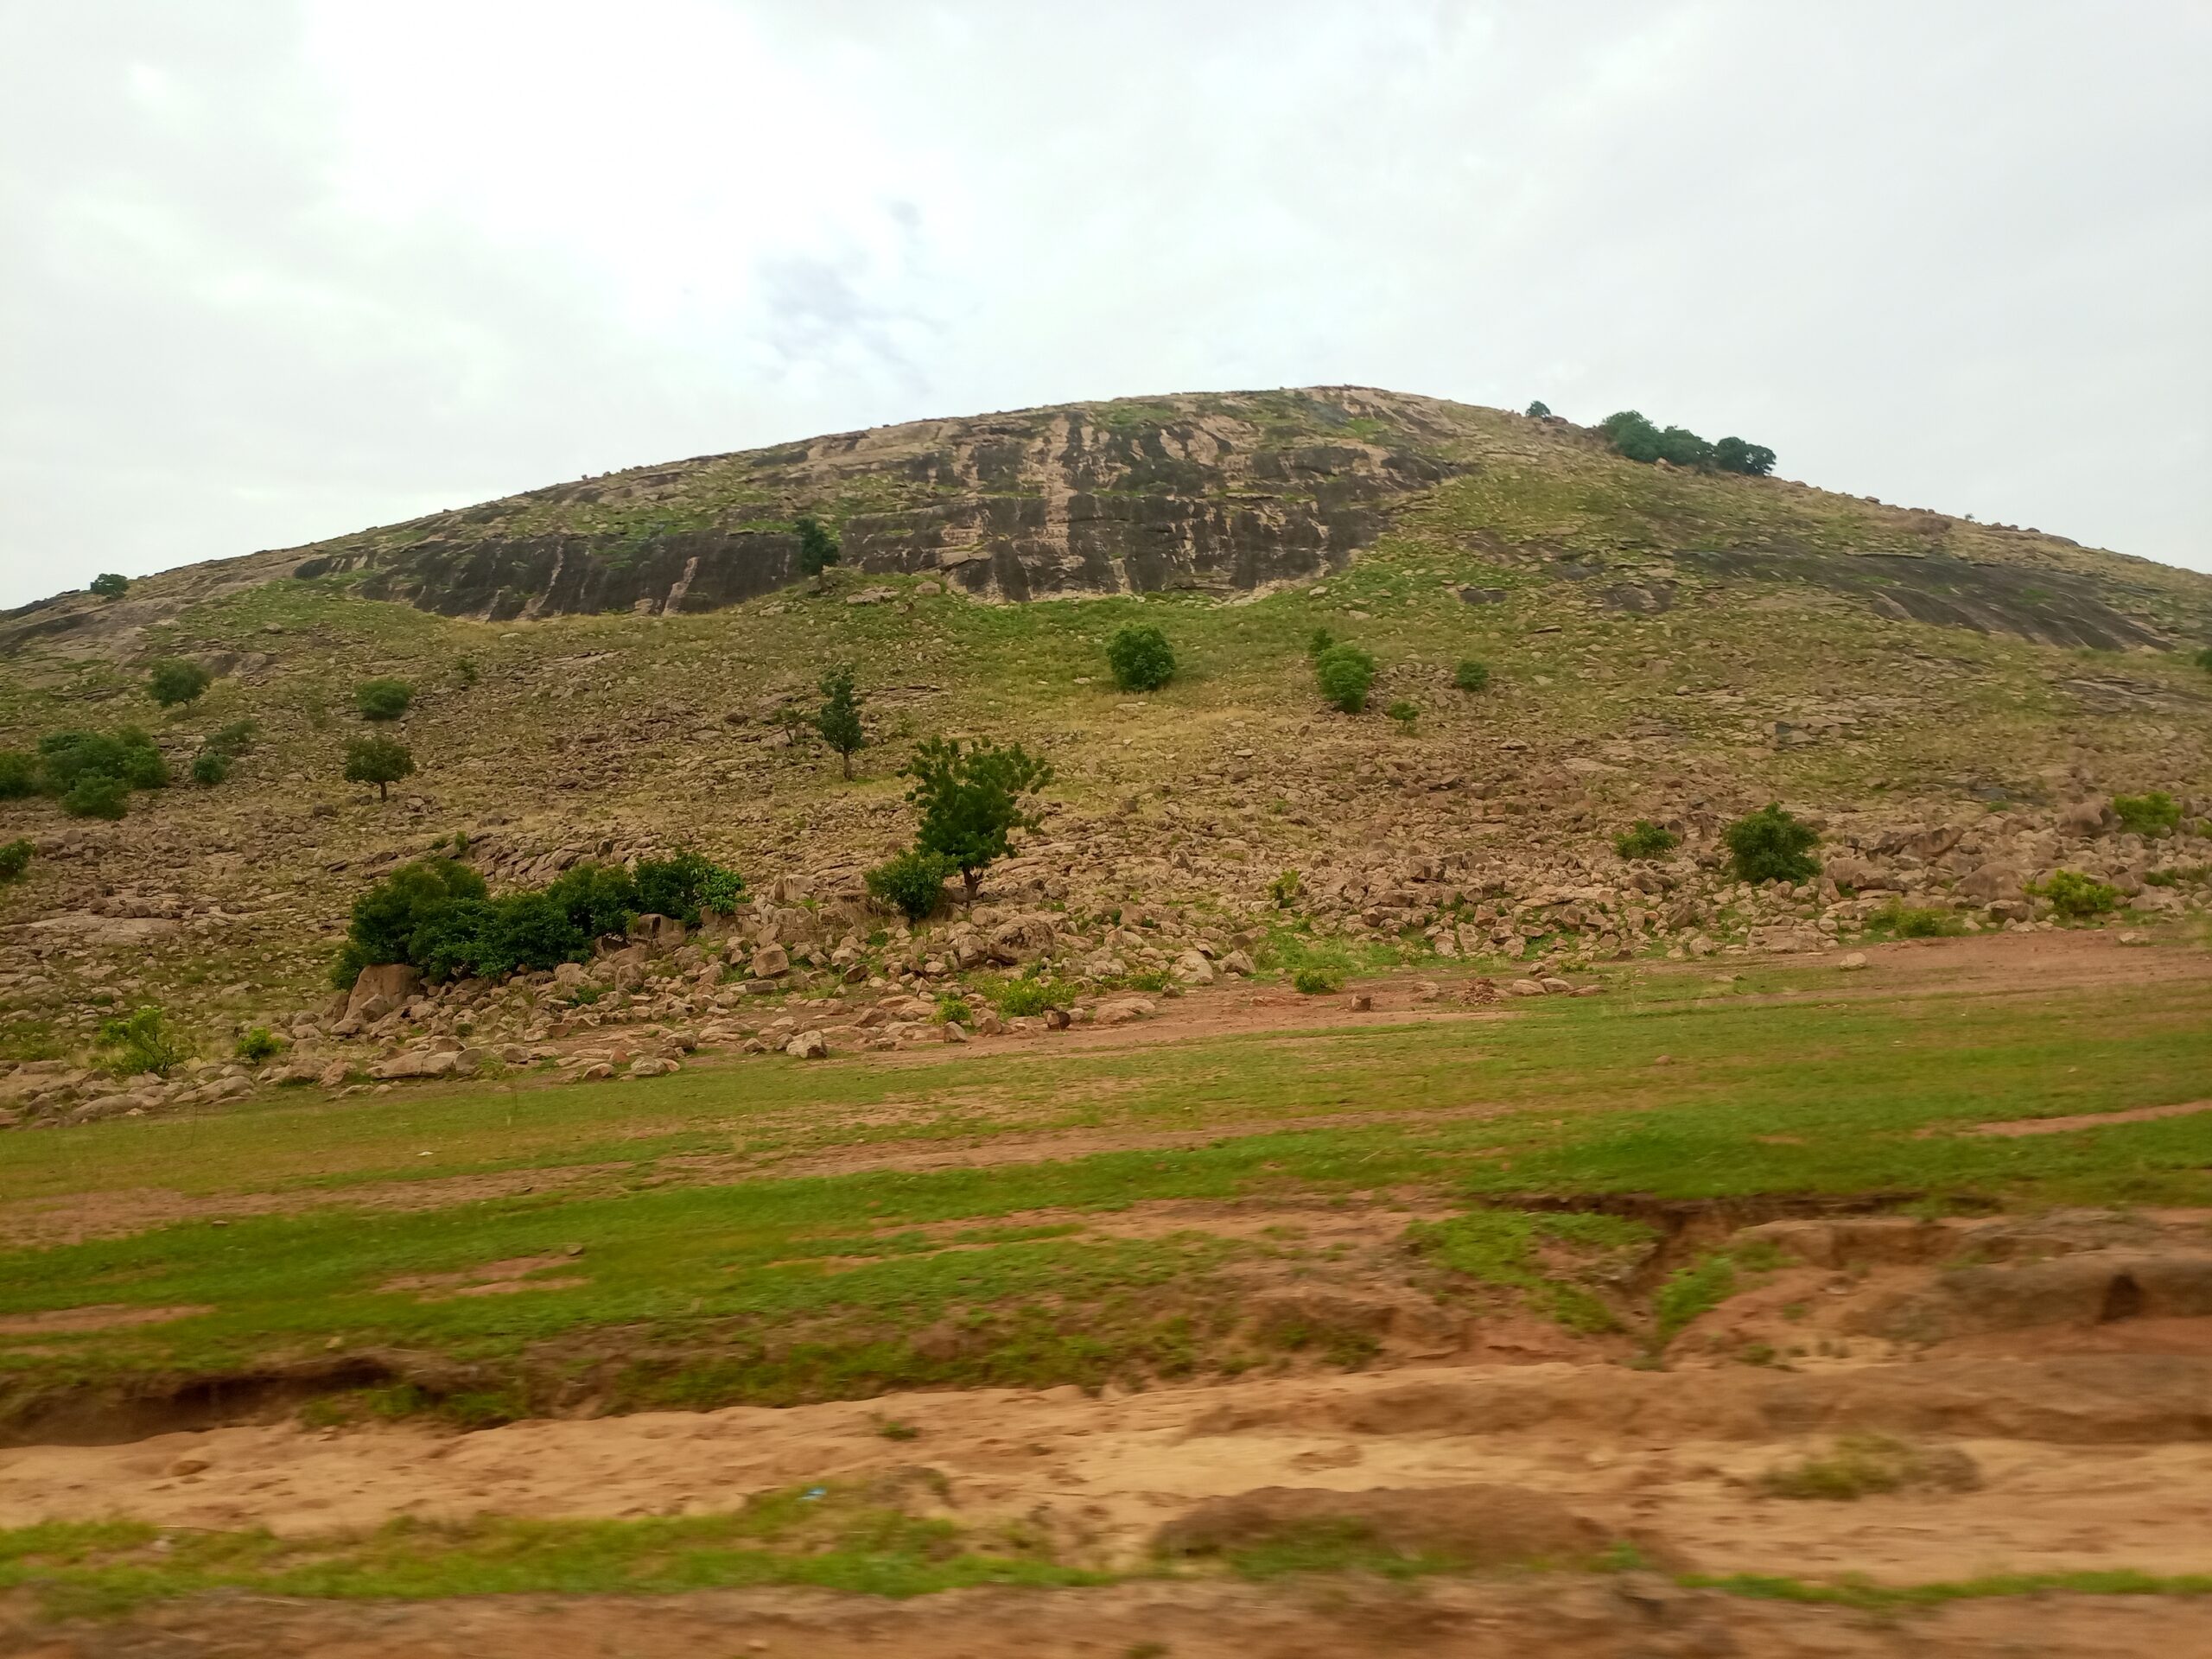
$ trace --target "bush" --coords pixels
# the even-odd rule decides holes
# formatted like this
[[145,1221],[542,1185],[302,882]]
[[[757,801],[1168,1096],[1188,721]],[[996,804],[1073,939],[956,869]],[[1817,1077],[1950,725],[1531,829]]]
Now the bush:
[[1772,450],[1732,436],[1713,445],[1684,427],[1672,426],[1662,429],[1636,410],[1617,411],[1599,425],[1611,448],[1624,458],[1648,464],[1663,460],[1674,466],[1705,472],[1720,470],[1763,477],[1770,473],[1777,459]]
[[148,686],[152,697],[164,707],[191,703],[202,696],[212,683],[213,676],[200,664],[180,659],[168,659],[155,663],[149,671]]
[[270,1028],[264,1026],[257,1026],[250,1028],[238,1039],[233,1050],[234,1058],[247,1065],[262,1065],[272,1059],[282,1051],[283,1044]]
[[2116,887],[2079,873],[2060,868],[2041,886],[2031,886],[2028,892],[2048,900],[2056,914],[2070,919],[2082,919],[2110,912],[2117,908],[2120,896]]
[[2114,797],[2113,809],[2124,829],[2149,839],[2173,834],[2178,828],[2182,817],[2179,804],[2165,791],[2155,791],[2144,795]]
[[1106,655],[1117,685],[1125,691],[1149,691],[1165,685],[1174,676],[1176,663],[1172,647],[1163,631],[1153,625],[1130,624],[1117,629],[1106,644]]
[[131,788],[156,788],[169,781],[166,763],[150,739],[137,728],[124,728],[110,734],[69,730],[48,734],[39,741],[41,785],[49,793],[64,796],[82,779],[94,775],[111,778]]
[[250,750],[257,728],[251,719],[242,719],[227,723],[204,740],[203,747],[219,752],[234,759]]
[[22,798],[36,792],[41,780],[38,759],[28,752],[18,750],[0,750],[0,799]]
[[129,785],[122,779],[105,773],[87,773],[73,785],[60,798],[63,810],[72,817],[119,820],[128,815]]
[[1336,644],[1334,637],[1327,628],[1317,626],[1310,633],[1307,643],[1307,653],[1310,659],[1317,660]]
[[849,780],[852,775],[852,756],[867,743],[861,715],[861,701],[855,688],[855,669],[849,664],[825,671],[817,684],[823,700],[812,721],[816,730],[828,745],[841,754],[843,777]]
[[1819,840],[1818,833],[1774,803],[1733,823],[1724,834],[1738,878],[1752,884],[1769,880],[1796,881],[1810,879],[1818,874],[1818,866],[1808,855]]
[[391,677],[378,677],[360,682],[354,690],[353,699],[357,709],[363,717],[372,721],[384,721],[397,719],[404,714],[411,702],[412,687],[408,682]]
[[990,995],[995,1007],[1002,1017],[1038,1017],[1054,1007],[1065,1007],[1071,997],[1071,988],[1048,977],[1028,976],[1007,981]]
[[1387,716],[1398,724],[1402,731],[1410,734],[1419,716],[1418,707],[1408,701],[1401,699],[1392,702],[1385,711]]
[[95,1044],[104,1051],[102,1067],[116,1077],[133,1077],[148,1071],[162,1076],[190,1058],[188,1046],[170,1030],[160,1008],[146,1006],[124,1017],[105,1020],[98,1029]]
[[2196,666],[2209,672],[2212,672],[2212,646],[2198,650],[2193,659]]
[[19,838],[0,845],[0,882],[13,882],[23,875],[35,850],[34,843],[28,839]]
[[1535,418],[1543,418],[1550,416],[1552,412],[1548,404],[1540,400],[1535,400],[1530,403],[1525,412],[1528,416]]
[[227,779],[231,765],[230,758],[223,752],[211,748],[203,748],[192,763],[191,774],[194,783],[203,786],[213,786],[221,784]]
[[89,592],[106,601],[122,597],[129,587],[128,578],[118,573],[104,573],[96,576],[89,585]]
[[1963,931],[1962,925],[1953,913],[1932,907],[1906,906],[1894,899],[1866,917],[1869,927],[1889,930],[1900,938],[1923,938],[1956,936]]
[[1713,463],[1718,470],[1745,475],[1764,477],[1770,474],[1777,459],[1771,448],[1749,443],[1738,437],[1728,436],[1719,440],[1714,447]]
[[563,873],[544,890],[547,897],[577,929],[588,937],[622,933],[641,908],[639,891],[632,873],[620,867],[585,861]]
[[1616,836],[1613,844],[1617,854],[1624,860],[1641,860],[1660,857],[1680,845],[1680,837],[1659,823],[1647,819],[1639,819],[1628,830]]
[[416,768],[410,749],[396,740],[380,735],[370,735],[352,740],[348,742],[343,774],[346,781],[376,785],[380,801],[388,798],[388,785],[413,773]]
[[1297,901],[1301,893],[1301,880],[1299,872],[1294,868],[1281,871],[1270,885],[1269,892],[1274,903],[1279,907],[1288,907]]
[[1460,690],[1470,694],[1481,692],[1488,689],[1491,682],[1491,671],[1488,665],[1479,659],[1462,659],[1454,669],[1454,685]]
[[943,902],[944,882],[958,868],[947,856],[914,849],[902,853],[868,871],[865,879],[868,892],[878,900],[898,909],[912,922],[918,922],[934,912]]
[[488,891],[480,874],[445,858],[427,858],[401,866],[357,898],[352,910],[344,955],[352,960],[353,969],[338,982],[349,986],[361,967],[377,963],[416,963],[413,944],[417,933],[441,925],[455,903],[485,900]]
[[1347,644],[1331,645],[1314,660],[1317,681],[1325,700],[1345,714],[1361,713],[1377,671],[1374,658],[1361,648]]
[[701,922],[704,909],[726,913],[735,910],[743,892],[743,880],[736,872],[716,864],[695,852],[684,851],[665,860],[639,861],[633,875],[639,912],[669,916],[696,928]]
[[1310,963],[1294,970],[1292,978],[1294,988],[1301,994],[1309,995],[1332,994],[1341,989],[1344,982],[1344,970],[1334,966],[1318,963]]

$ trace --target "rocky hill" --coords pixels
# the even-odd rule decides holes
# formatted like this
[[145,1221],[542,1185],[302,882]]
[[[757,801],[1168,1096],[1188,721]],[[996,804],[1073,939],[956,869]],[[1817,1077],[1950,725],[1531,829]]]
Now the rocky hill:
[[[71,728],[148,728],[181,779],[208,734],[245,719],[257,735],[224,782],[138,793],[121,822],[70,818],[44,798],[0,803],[0,834],[36,842],[29,874],[0,893],[0,1031],[26,1121],[86,1109],[85,1042],[111,1010],[160,1002],[218,1057],[241,1023],[293,1033],[284,1066],[339,1081],[407,1055],[544,1044],[613,1020],[740,1035],[820,1016],[785,999],[838,986],[851,1033],[917,1020],[907,1003],[962,974],[1044,957],[1090,1005],[1206,971],[1269,971],[1308,950],[1465,963],[1498,982],[1661,954],[1848,941],[1899,894],[1972,927],[2037,925],[2024,884],[2063,864],[2117,880],[2146,917],[2189,911],[2212,798],[2212,680],[2192,658],[2212,635],[2212,580],[2040,534],[1758,479],[1630,463],[1573,425],[1362,388],[1322,388],[1089,404],[912,424],[602,476],[315,544],[163,573],[112,601],[68,594],[0,617],[0,747]],[[322,976],[353,895],[404,858],[459,844],[499,891],[578,861],[694,846],[743,870],[758,900],[728,938],[599,970],[605,1005],[555,999],[550,983],[481,988],[345,1023]],[[897,770],[913,739],[936,732],[1017,738],[1057,766],[1046,827],[989,879],[979,909],[912,938],[865,907],[858,873],[912,833]],[[1773,798],[1821,826],[1830,879],[1804,893],[1738,890],[1721,873],[1715,836],[1730,817]],[[400,677],[416,694],[398,730],[421,766],[386,802],[340,778],[358,680]],[[793,724],[826,665],[856,664],[871,737],[855,783]],[[1317,626],[1368,647],[1382,664],[1368,713],[1345,716],[1319,700],[1304,646]],[[1156,695],[1116,692],[1101,654],[1105,636],[1135,617],[1163,626],[1181,666]],[[2184,834],[2153,842],[2122,832],[2108,798],[2155,789],[2183,801]],[[218,675],[207,696],[171,715],[145,695],[149,664],[178,657]],[[1625,864],[1611,838],[1644,817],[1687,837],[1671,860]],[[252,1086],[211,1062],[127,1109]],[[833,530],[842,562],[816,577],[801,569],[799,516]],[[772,986],[742,987],[766,947],[792,959]],[[1485,663],[1489,690],[1455,690],[1456,662]],[[869,1026],[855,998],[906,1000]]]

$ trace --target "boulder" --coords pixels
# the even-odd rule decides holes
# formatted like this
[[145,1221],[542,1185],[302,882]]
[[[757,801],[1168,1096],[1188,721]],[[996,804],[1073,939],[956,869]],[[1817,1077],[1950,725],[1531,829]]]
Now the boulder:
[[784,1052],[791,1058],[805,1060],[826,1058],[829,1052],[825,1035],[819,1030],[808,1030],[792,1037],[784,1045]]
[[2063,833],[2078,839],[2091,839],[2101,835],[2114,818],[2108,799],[2094,798],[2073,804],[2063,810],[2059,817],[2059,827]]
[[791,966],[791,960],[787,950],[781,944],[769,944],[762,946],[753,953],[749,965],[751,976],[756,980],[770,980],[788,973]]
[[1232,950],[1222,959],[1218,965],[1223,972],[1249,976],[1255,971],[1255,963],[1247,951],[1241,949]]
[[[418,969],[403,963],[368,965],[360,971],[348,996],[346,1015],[369,1023],[409,1001],[417,994],[423,980]],[[375,1001],[384,1004],[379,1014],[367,1014],[366,1006]]]
[[1202,986],[1213,984],[1217,977],[1213,964],[1201,953],[1194,950],[1185,952],[1176,959],[1172,970],[1175,978],[1185,984]]
[[1961,896],[1985,905],[2020,898],[2027,877],[2016,865],[1993,861],[1973,869],[1956,881],[1955,891]]
[[633,918],[629,929],[629,937],[658,949],[671,949],[683,944],[687,934],[685,925],[681,920],[653,912],[645,912]]
[[1511,981],[1506,988],[1509,994],[1516,996],[1540,996],[1545,994],[1544,985],[1535,979],[1522,978]]

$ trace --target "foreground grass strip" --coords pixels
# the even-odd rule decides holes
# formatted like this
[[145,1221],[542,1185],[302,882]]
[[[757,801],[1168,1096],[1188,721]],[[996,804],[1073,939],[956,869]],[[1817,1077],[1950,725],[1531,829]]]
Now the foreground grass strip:
[[1762,1574],[1683,1574],[1675,1581],[1685,1587],[1711,1589],[1748,1599],[1847,1606],[1872,1611],[1910,1611],[1961,1601],[2058,1593],[2094,1596],[2212,1595],[2212,1574],[2161,1575],[2126,1569],[2098,1569],[2068,1572],[1988,1575],[1974,1579],[1905,1586],[1882,1585],[1858,1579],[1830,1583]]

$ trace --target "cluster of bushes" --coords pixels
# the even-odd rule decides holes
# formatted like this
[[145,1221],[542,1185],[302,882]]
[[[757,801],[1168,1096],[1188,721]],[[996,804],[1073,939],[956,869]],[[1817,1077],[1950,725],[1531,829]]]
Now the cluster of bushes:
[[497,977],[519,969],[547,970],[564,962],[582,960],[599,936],[623,932],[639,914],[662,914],[696,925],[703,911],[730,912],[741,899],[744,884],[736,873],[689,851],[664,860],[641,861],[633,869],[588,862],[575,865],[545,887],[491,898],[481,874],[448,858],[427,858],[404,865],[378,882],[354,902],[346,939],[332,969],[333,984],[350,987],[365,966],[405,963],[434,982],[454,976]]
[[1770,474],[1777,459],[1773,450],[1731,435],[1712,443],[1681,426],[1657,427],[1639,412],[1630,409],[1609,416],[1599,426],[1615,452],[1631,461],[1648,463],[1663,460],[1673,465],[1704,472],[1726,472],[1761,477]]
[[1036,828],[1042,819],[1024,800],[1052,780],[1051,765],[1016,746],[982,741],[964,750],[959,740],[930,739],[919,745],[901,774],[913,780],[906,796],[920,815],[914,846],[869,871],[865,880],[871,895],[918,922],[933,912],[942,901],[944,882],[957,873],[963,880],[965,900],[972,906],[983,869],[1008,852],[1013,830]]
[[71,816],[120,820],[127,813],[130,791],[163,787],[170,781],[166,762],[149,735],[137,728],[123,728],[107,734],[75,730],[50,734],[40,740],[35,754],[19,750],[0,751],[0,798],[20,798],[37,793],[54,797]]
[[1321,694],[1329,704],[1350,715],[1363,711],[1377,671],[1376,660],[1369,652],[1351,644],[1336,641],[1326,629],[1316,628],[1309,639],[1308,650]]
[[2172,835],[2178,830],[2182,817],[2181,806],[2164,791],[2154,791],[2140,796],[2117,796],[2113,802],[2113,811],[2123,829],[2149,839]]

